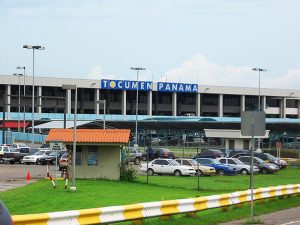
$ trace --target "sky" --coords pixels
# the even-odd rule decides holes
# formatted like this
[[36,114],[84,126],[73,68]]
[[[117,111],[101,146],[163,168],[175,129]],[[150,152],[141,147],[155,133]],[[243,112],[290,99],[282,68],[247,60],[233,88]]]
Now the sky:
[[15,66],[26,66],[28,75],[32,76],[32,51],[21,48],[25,44],[45,46],[45,50],[35,52],[35,76],[92,79],[121,79],[136,80],[136,71],[130,70],[131,67],[143,67],[147,69],[139,73],[139,80],[196,83],[204,85],[258,87],[258,72],[252,71],[254,67],[268,69],[261,73],[261,88],[280,88],[300,90],[300,0],[159,0],[36,0],[0,0],[0,75],[8,75],[18,72]]

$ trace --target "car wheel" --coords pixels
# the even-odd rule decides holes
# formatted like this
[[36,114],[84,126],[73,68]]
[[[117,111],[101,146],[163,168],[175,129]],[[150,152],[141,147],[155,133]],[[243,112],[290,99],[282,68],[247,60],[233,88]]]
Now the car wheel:
[[147,161],[147,157],[146,156],[142,156],[142,160],[145,161]]
[[154,173],[153,169],[149,169],[148,168],[147,173],[149,176],[153,176],[154,174]]
[[174,172],[174,176],[182,176],[182,174],[180,170],[175,170]]
[[225,175],[225,171],[223,169],[219,169],[221,170],[218,170],[218,175]]
[[140,163],[140,158],[135,158],[134,163],[135,165],[139,165]]
[[246,169],[242,169],[240,172],[241,175],[248,175],[248,171]]
[[42,162],[38,159],[37,158],[36,164],[38,165],[42,165]]
[[267,174],[268,172],[267,168],[262,168],[261,173],[263,174]]
[[3,159],[0,159],[0,163],[2,164],[3,163]]
[[20,164],[23,164],[23,158],[20,158],[19,161]]
[[203,176],[203,174],[201,170],[197,170],[196,172],[196,176]]

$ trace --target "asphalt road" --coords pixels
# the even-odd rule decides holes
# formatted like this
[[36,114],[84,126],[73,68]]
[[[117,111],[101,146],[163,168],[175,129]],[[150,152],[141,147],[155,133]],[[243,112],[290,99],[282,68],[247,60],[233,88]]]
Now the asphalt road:
[[[43,165],[35,165],[15,164],[0,164],[0,191],[4,191],[13,188],[15,188],[26,185],[33,182],[37,181],[38,179],[42,179],[47,176],[47,167]],[[49,166],[50,175],[51,174],[56,174],[56,171],[55,166]],[[29,171],[30,177],[30,181],[26,180],[26,178]],[[60,174],[59,170],[58,172],[58,176]]]

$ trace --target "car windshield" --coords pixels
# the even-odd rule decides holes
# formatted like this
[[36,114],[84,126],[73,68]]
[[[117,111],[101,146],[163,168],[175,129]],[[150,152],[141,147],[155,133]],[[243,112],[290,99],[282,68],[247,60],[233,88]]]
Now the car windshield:
[[39,151],[34,154],[36,155],[42,155],[46,152],[44,151]]
[[192,165],[197,166],[199,164],[201,163],[199,163],[195,160],[191,160],[190,163],[191,161]]
[[277,158],[272,155],[268,153],[265,153],[270,160],[275,161],[279,159]]
[[235,159],[235,162],[240,165],[244,165],[244,164],[241,160],[237,159]]
[[54,151],[50,153],[49,156],[54,156],[59,155],[59,151]]
[[182,165],[175,160],[167,160],[174,166],[180,166]]
[[263,160],[257,157],[255,159],[260,163],[258,164],[263,164],[265,162]]

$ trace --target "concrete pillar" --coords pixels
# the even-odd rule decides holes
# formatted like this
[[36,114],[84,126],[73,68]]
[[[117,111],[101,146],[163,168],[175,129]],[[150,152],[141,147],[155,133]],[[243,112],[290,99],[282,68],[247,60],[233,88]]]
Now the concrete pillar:
[[298,100],[298,118],[300,118],[300,100]]
[[37,112],[40,116],[42,113],[42,86],[38,86],[37,89]]
[[71,99],[71,89],[66,89],[66,93],[67,103],[67,114],[70,114],[71,112],[71,102],[72,104]]
[[11,85],[7,85],[6,88],[6,97],[5,95],[6,99],[5,101],[6,105],[6,110],[7,118],[10,119],[11,105]]
[[262,97],[261,101],[262,99],[262,105],[261,108],[262,106],[261,111],[263,111],[263,113],[266,109],[266,96],[260,96]]
[[147,94],[147,115],[152,116],[152,91],[149,91]]
[[121,106],[122,110],[121,108],[122,114],[122,115],[126,115],[127,105],[127,101],[126,103],[127,99],[127,97],[126,99],[127,95],[126,90],[122,90],[121,101]]
[[201,116],[201,94],[200,93],[196,93],[196,116]]
[[218,115],[219,117],[223,117],[223,106],[224,108],[223,103],[223,94],[219,94],[218,99]]
[[240,112],[243,113],[241,112],[245,111],[245,95],[241,95],[240,98]]
[[174,92],[172,94],[172,116],[177,116],[177,94],[178,93]]
[[281,100],[280,105],[280,118],[286,118],[286,99],[284,96]]
[[95,102],[94,113],[97,115],[99,115],[99,103],[97,103],[98,99],[99,101],[100,91],[99,89],[95,89],[95,94],[94,92],[95,96],[94,99],[95,97]]

